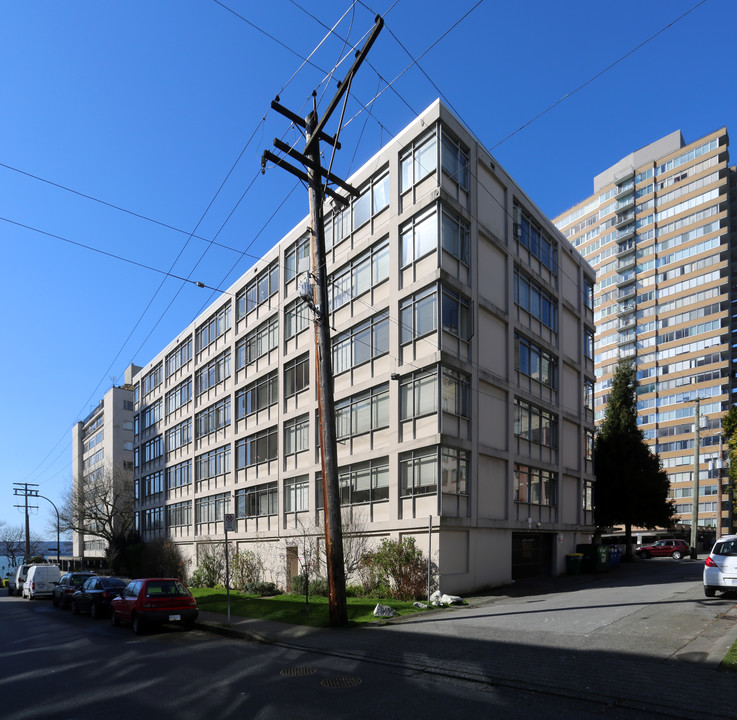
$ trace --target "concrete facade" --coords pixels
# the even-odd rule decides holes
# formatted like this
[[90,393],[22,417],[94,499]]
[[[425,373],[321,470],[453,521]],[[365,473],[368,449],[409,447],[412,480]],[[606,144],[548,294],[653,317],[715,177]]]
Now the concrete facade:
[[[132,381],[133,375],[141,369],[131,364],[126,370],[124,385],[111,387],[98,404],[83,421],[78,422],[72,430],[73,476],[73,493],[76,498],[83,487],[96,483],[106,483],[118,473],[133,473],[134,395]],[[78,558],[103,558],[106,550],[104,541],[97,537],[73,532],[73,557]]]
[[[375,544],[382,538],[412,536],[426,553],[430,544],[442,591],[461,592],[506,583],[517,577],[564,572],[565,555],[592,532],[593,346],[593,271],[467,129],[438,100],[348,179],[362,193],[346,211],[325,208],[341,497],[348,526]],[[314,336],[311,311],[299,297],[299,285],[312,265],[307,220],[301,222],[135,376],[135,472],[139,529],[145,540],[168,534],[181,546],[193,570],[204,545],[224,539],[223,514],[234,511],[238,529],[228,536],[237,549],[255,550],[265,562],[268,578],[287,588],[298,567],[301,537],[320,532],[323,510],[317,425]]]
[[696,397],[700,402],[698,524],[718,532],[728,529],[731,514],[725,486],[728,473],[721,462],[727,446],[721,444],[721,418],[731,405],[733,348],[732,327],[735,198],[734,191],[735,168],[729,168],[728,133],[724,127],[687,145],[679,130],[633,153],[594,178],[594,194],[555,219],[556,225],[596,270],[595,312],[596,422],[602,421],[614,369],[619,358],[632,358],[636,364],[638,384],[638,422],[648,443],[660,456],[671,482],[670,496],[676,504],[678,524],[690,525],[692,521],[695,460],[694,414]]

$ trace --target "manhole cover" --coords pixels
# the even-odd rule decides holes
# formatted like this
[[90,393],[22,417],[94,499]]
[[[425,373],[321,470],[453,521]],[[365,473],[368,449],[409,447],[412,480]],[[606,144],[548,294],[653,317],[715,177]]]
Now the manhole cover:
[[305,676],[313,674],[316,672],[316,668],[307,666],[297,666],[283,669],[280,674],[287,676]]
[[321,681],[321,685],[328,688],[346,688],[355,687],[361,684],[361,678],[353,676],[339,676],[341,677],[326,678]]

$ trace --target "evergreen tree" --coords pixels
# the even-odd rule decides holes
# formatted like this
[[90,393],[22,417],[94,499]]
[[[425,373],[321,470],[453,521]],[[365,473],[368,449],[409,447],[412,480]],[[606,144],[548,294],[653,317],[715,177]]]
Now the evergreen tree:
[[730,527],[723,528],[723,533],[731,533],[734,516],[737,517],[737,498],[734,489],[736,485],[737,475],[737,405],[732,405],[727,413],[722,419],[722,433],[728,445],[729,467],[729,484],[731,491],[732,507]]
[[675,507],[668,499],[669,481],[658,457],[650,451],[637,424],[636,391],[636,379],[634,366],[630,361],[620,360],[614,375],[603,422],[598,431],[595,442],[595,516],[597,527],[608,527],[621,523],[625,526],[626,558],[632,558],[631,530],[633,526],[649,528],[670,527]]

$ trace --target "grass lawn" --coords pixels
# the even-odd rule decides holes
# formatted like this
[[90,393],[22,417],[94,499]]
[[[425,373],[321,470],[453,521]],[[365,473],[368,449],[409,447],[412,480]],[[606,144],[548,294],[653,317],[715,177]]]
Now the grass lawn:
[[736,641],[723,660],[721,664],[721,668],[733,672],[737,672],[737,643]]
[[[258,618],[288,623],[318,627],[329,627],[329,613],[328,598],[320,596],[309,596],[309,610],[306,609],[304,596],[287,594],[264,598],[246,595],[231,591],[230,596],[231,616]],[[348,597],[347,602],[349,624],[353,625],[381,621],[373,616],[373,611],[378,601],[393,608],[401,615],[423,612],[408,602],[370,598],[356,598]],[[227,598],[225,588],[191,588],[191,592],[197,600],[198,607],[204,611],[227,614]]]

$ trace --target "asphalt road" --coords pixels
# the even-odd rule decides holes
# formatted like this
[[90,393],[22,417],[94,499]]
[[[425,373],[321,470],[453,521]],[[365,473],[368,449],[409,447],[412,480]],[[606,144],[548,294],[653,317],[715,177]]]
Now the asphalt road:
[[735,676],[718,672],[707,659],[735,624],[734,598],[705,599],[700,584],[701,563],[650,560],[624,573],[613,573],[584,582],[572,577],[549,587],[519,586],[520,591],[474,599],[470,606],[386,626],[345,631],[285,632],[270,645],[169,628],[139,638],[129,630],[53,608],[49,602],[0,597],[0,681],[2,717],[15,720],[55,718],[213,718],[467,718],[479,715],[513,719],[535,717],[572,720],[597,717],[637,720],[648,718],[737,718],[734,699]]

